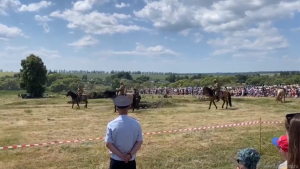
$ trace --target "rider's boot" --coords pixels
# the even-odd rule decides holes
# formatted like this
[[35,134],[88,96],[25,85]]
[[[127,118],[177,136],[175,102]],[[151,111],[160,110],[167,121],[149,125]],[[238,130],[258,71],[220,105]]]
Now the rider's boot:
[[216,96],[216,102],[218,102],[220,98],[218,97],[220,96]]

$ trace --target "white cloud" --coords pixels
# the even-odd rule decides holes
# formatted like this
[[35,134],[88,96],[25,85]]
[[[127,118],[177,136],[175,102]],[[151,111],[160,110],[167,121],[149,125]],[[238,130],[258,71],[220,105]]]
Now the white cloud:
[[191,30],[192,29],[187,28],[189,29],[185,29],[179,32],[179,34],[184,36],[188,36]]
[[284,54],[283,59],[287,59],[291,57],[289,55],[285,55]]
[[159,45],[151,47],[146,47],[140,44],[141,43],[136,43],[136,47],[135,50],[129,51],[114,51],[100,52],[99,55],[130,55],[147,56],[151,57],[158,56],[162,56],[166,55],[171,56],[180,56],[181,54],[171,50],[171,49],[166,48],[163,46]]
[[27,55],[33,54],[40,57],[50,59],[57,59],[62,57],[59,53],[58,51],[54,50],[44,49],[46,48],[42,47],[38,50],[28,50],[23,52],[24,57],[25,56],[29,56]]
[[82,38],[76,41],[69,44],[67,45],[71,46],[80,47],[78,48],[82,47],[86,47],[93,46],[98,43],[98,40],[89,35],[88,35],[86,36],[85,36]]
[[195,33],[194,36],[194,42],[197,43],[199,43],[202,39],[203,37],[204,36],[199,33]]
[[175,41],[175,39],[168,37],[164,37],[165,40],[168,40]]
[[20,47],[7,46],[5,49],[5,50],[10,51],[20,51],[24,50],[28,48],[27,46],[18,46]]
[[291,31],[300,31],[300,27],[296,27],[298,28],[292,28]]
[[0,23],[0,38],[6,39],[13,38],[20,36],[21,36],[25,37],[24,32],[23,34],[22,30],[17,27],[9,27]]
[[45,16],[35,15],[35,20],[38,21],[39,25],[42,25],[44,29],[44,32],[47,33],[50,31],[50,28],[48,24],[47,23],[48,21],[52,21],[51,20],[48,16]]
[[153,22],[153,26],[160,29],[178,32],[190,28],[201,28],[208,32],[216,32],[233,31],[245,29],[250,25],[254,23],[269,21],[291,17],[300,9],[300,1],[296,0],[274,0],[270,1],[262,0],[250,0],[246,1],[236,0],[212,0],[208,2],[192,0],[188,1],[168,0],[163,0],[159,1],[146,1],[146,6],[139,11],[134,11],[135,15],[140,18],[147,19]]
[[280,35],[277,29],[272,26],[270,22],[262,23],[258,24],[258,28],[251,28],[247,30],[243,31],[236,31],[232,33],[224,34],[224,39],[218,38],[214,39],[207,42],[209,44],[219,49],[214,51],[213,55],[221,55],[230,53],[237,57],[253,55],[260,56],[264,56],[274,51],[288,47],[289,45],[287,41],[284,37]]
[[82,30],[86,33],[91,34],[105,34],[126,33],[132,31],[134,31],[145,30],[145,29],[135,25],[128,25],[122,24],[119,22],[123,22],[132,17],[129,15],[113,13],[115,14],[101,13],[100,13],[96,11],[86,14],[72,10],[66,9],[68,10],[62,11],[64,12],[56,11],[51,13],[49,16],[63,19],[69,22],[67,26],[68,28],[73,29],[78,29]]
[[73,4],[73,10],[81,12],[87,11],[93,8],[93,5],[97,3],[101,4],[110,1],[108,0],[80,0],[74,3]]
[[52,5],[53,5],[51,1],[41,1],[38,3],[32,3],[28,5],[22,5],[19,9],[19,11],[23,12],[26,11],[32,12],[36,12],[43,8],[46,8]]
[[[280,34],[278,30],[272,26],[273,22],[280,19],[288,19],[294,17],[295,13],[300,12],[300,0],[273,0],[269,1],[263,0],[250,0],[246,1],[238,0],[212,0],[208,1],[196,0],[183,1],[175,0],[166,0],[154,1],[145,1],[146,5],[139,11],[134,11],[134,15],[139,18],[151,21],[156,29],[166,31],[177,32],[182,35],[187,37],[193,35],[192,32],[198,32],[199,29],[209,33],[217,33],[216,35],[224,36],[224,38],[216,38],[207,42],[215,48],[214,55],[218,55],[231,54],[235,57],[242,57],[252,55],[256,55],[262,57],[267,55],[277,50],[283,49],[289,46],[287,40],[282,36]],[[196,43],[201,41],[202,35],[198,34],[194,35],[192,40]],[[253,24],[261,23],[258,28],[253,28]],[[298,30],[296,27],[294,31]]]
[[18,0],[0,0],[0,15],[6,15],[6,16],[8,15],[7,11],[12,10],[16,10],[21,4],[22,3]]
[[121,4],[116,4],[115,6],[116,8],[120,8],[129,7],[130,5],[131,4],[126,4],[122,2]]

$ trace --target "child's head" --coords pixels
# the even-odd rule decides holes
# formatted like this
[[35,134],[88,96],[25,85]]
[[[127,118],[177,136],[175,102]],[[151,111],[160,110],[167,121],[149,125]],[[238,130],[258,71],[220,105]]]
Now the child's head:
[[256,169],[258,163],[260,159],[260,155],[257,150],[256,150],[253,148],[244,148],[246,149],[241,149],[238,153],[238,157],[237,159],[238,163],[242,165],[243,168],[252,169]]
[[278,138],[276,137],[272,139],[272,144],[278,147],[279,152],[282,157],[287,160],[288,156],[288,147],[289,147],[288,143],[288,139],[287,135],[284,135]]

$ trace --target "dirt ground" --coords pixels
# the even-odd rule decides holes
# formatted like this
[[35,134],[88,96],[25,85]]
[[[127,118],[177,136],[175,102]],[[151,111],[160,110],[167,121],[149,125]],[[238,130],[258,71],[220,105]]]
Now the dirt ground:
[[[283,135],[285,131],[282,124],[261,124],[261,130],[262,142],[260,142],[260,125],[244,126],[228,128],[181,132],[153,135],[144,135],[144,143],[137,156],[137,163],[138,169],[169,169],[222,168],[226,169],[233,167],[227,156],[234,157],[239,148],[253,147],[262,152],[261,166],[276,165],[283,161],[279,155],[276,148],[271,143],[272,137]],[[69,98],[29,99],[21,99],[13,95],[0,95],[0,147],[14,145],[92,138],[105,136],[106,124],[117,116],[111,100],[107,99],[90,100],[86,110],[83,103],[79,110],[75,104],[73,110],[68,103]],[[233,98],[233,106],[227,110],[221,109],[221,102],[217,102],[218,110],[213,107],[208,111],[208,102],[189,96],[175,96],[171,98],[143,97],[141,104],[145,107],[138,110],[130,111],[129,115],[139,120],[141,124],[143,132],[148,132],[190,128],[254,121],[277,121],[283,121],[285,114],[299,110],[300,106],[298,99],[289,99],[285,104],[276,104],[274,98]],[[100,140],[81,143],[75,143],[35,147],[0,150],[0,168],[7,169],[79,169],[108,169],[109,153],[104,142]]]

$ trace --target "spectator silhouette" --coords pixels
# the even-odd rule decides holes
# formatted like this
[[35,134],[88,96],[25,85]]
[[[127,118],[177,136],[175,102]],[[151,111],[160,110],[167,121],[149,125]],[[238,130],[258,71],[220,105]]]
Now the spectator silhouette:
[[292,114],[287,114],[286,117],[287,122],[289,130],[288,131],[288,140],[289,144],[288,153],[288,160],[287,165],[288,163],[288,169],[293,169],[300,168],[300,113],[296,113]]

